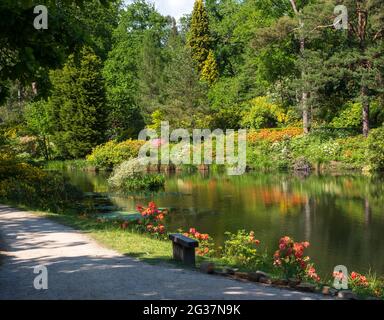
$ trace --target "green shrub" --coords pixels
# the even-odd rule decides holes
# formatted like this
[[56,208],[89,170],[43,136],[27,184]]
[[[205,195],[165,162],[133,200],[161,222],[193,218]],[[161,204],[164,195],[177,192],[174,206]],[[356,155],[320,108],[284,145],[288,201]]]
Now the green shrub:
[[367,158],[368,164],[373,171],[384,171],[384,127],[380,127],[371,131],[368,138],[367,143]]
[[333,127],[338,128],[360,128],[362,124],[362,118],[361,114],[362,112],[362,108],[361,103],[357,103],[349,102],[339,114],[338,116],[333,119],[330,125]]
[[11,161],[1,161],[0,166],[0,201],[20,205],[24,205],[30,208],[54,212],[64,212],[65,209],[74,208],[74,204],[78,201],[82,200],[82,192],[69,183],[68,179],[58,173],[47,172],[28,164]]
[[246,268],[256,268],[263,263],[263,257],[258,252],[257,248],[260,242],[259,240],[255,239],[254,231],[249,233],[244,230],[240,230],[235,234],[228,232],[225,233],[228,238],[225,242],[223,248],[223,258],[228,264],[235,265]]
[[156,174],[145,174],[146,168],[139,163],[141,162],[137,159],[132,159],[122,163],[115,168],[112,175],[108,180],[109,185],[113,189],[124,192],[135,191],[156,191],[164,187],[165,183],[165,179],[164,176]]
[[129,140],[119,143],[114,141],[110,141],[105,144],[98,146],[94,148],[91,154],[87,156],[87,161],[92,165],[99,169],[104,169],[108,170],[112,169],[116,166],[127,160],[138,157],[139,150],[145,142],[137,140]]
[[154,192],[159,190],[163,188],[165,183],[165,179],[163,175],[157,174],[146,174],[144,175],[136,175],[130,178],[125,180],[121,188],[123,192],[136,191],[147,191]]
[[362,135],[358,135],[358,136],[341,139],[337,140],[341,148],[340,157],[340,161],[349,166],[353,168],[362,168],[366,163],[366,155],[367,141]]
[[243,117],[241,123],[244,127],[256,129],[276,127],[279,124],[285,123],[286,119],[286,115],[283,109],[278,105],[274,104],[269,101],[267,97],[258,97],[250,101],[250,107],[248,111],[244,112]]

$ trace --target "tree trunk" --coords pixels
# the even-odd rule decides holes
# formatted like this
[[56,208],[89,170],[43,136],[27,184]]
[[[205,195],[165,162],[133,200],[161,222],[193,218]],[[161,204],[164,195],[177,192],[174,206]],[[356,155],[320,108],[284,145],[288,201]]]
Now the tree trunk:
[[[309,94],[305,89],[302,93],[301,105],[302,109],[303,126],[304,134],[308,134],[310,131],[310,111],[308,107],[308,100]],[[300,51],[301,59],[305,59],[304,55],[305,51],[305,37],[303,33],[303,30],[300,30]],[[300,13],[297,8],[296,1],[294,0],[290,0],[291,5],[293,10],[295,14],[299,19],[300,28],[303,28],[304,24],[302,21],[300,17]],[[303,65],[302,67],[302,71],[301,76],[302,80],[305,79],[305,73]]]
[[370,130],[369,121],[370,105],[369,100],[367,94],[367,90],[365,86],[363,86],[361,93],[362,107],[363,133],[364,137],[368,137],[369,131]]
[[308,107],[308,94],[307,92],[303,92],[302,97],[302,103],[303,121],[303,126],[304,134],[308,134],[310,131],[310,113]]

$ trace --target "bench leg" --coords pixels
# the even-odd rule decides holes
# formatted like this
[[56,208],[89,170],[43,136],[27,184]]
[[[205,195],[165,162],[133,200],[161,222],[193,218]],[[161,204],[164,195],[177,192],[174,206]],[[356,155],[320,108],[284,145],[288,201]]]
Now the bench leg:
[[185,265],[195,266],[195,249],[193,248],[184,247],[177,243],[173,242],[173,259],[178,261],[182,261]]

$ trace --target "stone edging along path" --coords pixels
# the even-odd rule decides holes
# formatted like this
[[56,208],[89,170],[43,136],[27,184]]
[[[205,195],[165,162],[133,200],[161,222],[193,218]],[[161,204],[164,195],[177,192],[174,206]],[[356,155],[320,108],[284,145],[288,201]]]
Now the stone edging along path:
[[[281,289],[259,284],[239,281],[223,277],[209,275],[165,264],[151,265],[134,258],[124,256],[114,251],[104,248],[86,235],[71,228],[37,216],[32,213],[0,205],[0,229],[1,237],[0,252],[2,256],[0,267],[0,299],[107,299],[152,300],[164,299],[195,300],[201,299],[214,300],[277,300],[319,300],[328,298],[321,295]],[[32,272],[37,265],[46,265],[48,272],[48,290],[36,290],[32,284],[37,275]]]

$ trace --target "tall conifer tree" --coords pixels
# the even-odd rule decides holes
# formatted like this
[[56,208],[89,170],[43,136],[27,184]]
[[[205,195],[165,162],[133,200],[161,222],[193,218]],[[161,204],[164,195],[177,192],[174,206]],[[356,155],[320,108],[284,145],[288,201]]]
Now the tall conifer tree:
[[52,72],[50,77],[53,87],[51,102],[52,112],[56,127],[55,138],[56,146],[61,156],[67,158],[79,158],[84,156],[91,151],[93,147],[103,142],[105,137],[107,113],[105,107],[105,96],[104,83],[101,74],[101,70],[102,64],[100,58],[96,56],[92,49],[85,47],[81,51],[78,58],[71,54],[63,69]]
[[204,4],[203,0],[196,0],[194,6],[192,14],[191,24],[189,36],[188,43],[191,48],[193,59],[197,62],[199,71],[201,71],[204,66],[204,64],[207,59],[209,54],[210,44],[210,40],[209,23],[208,14]]

